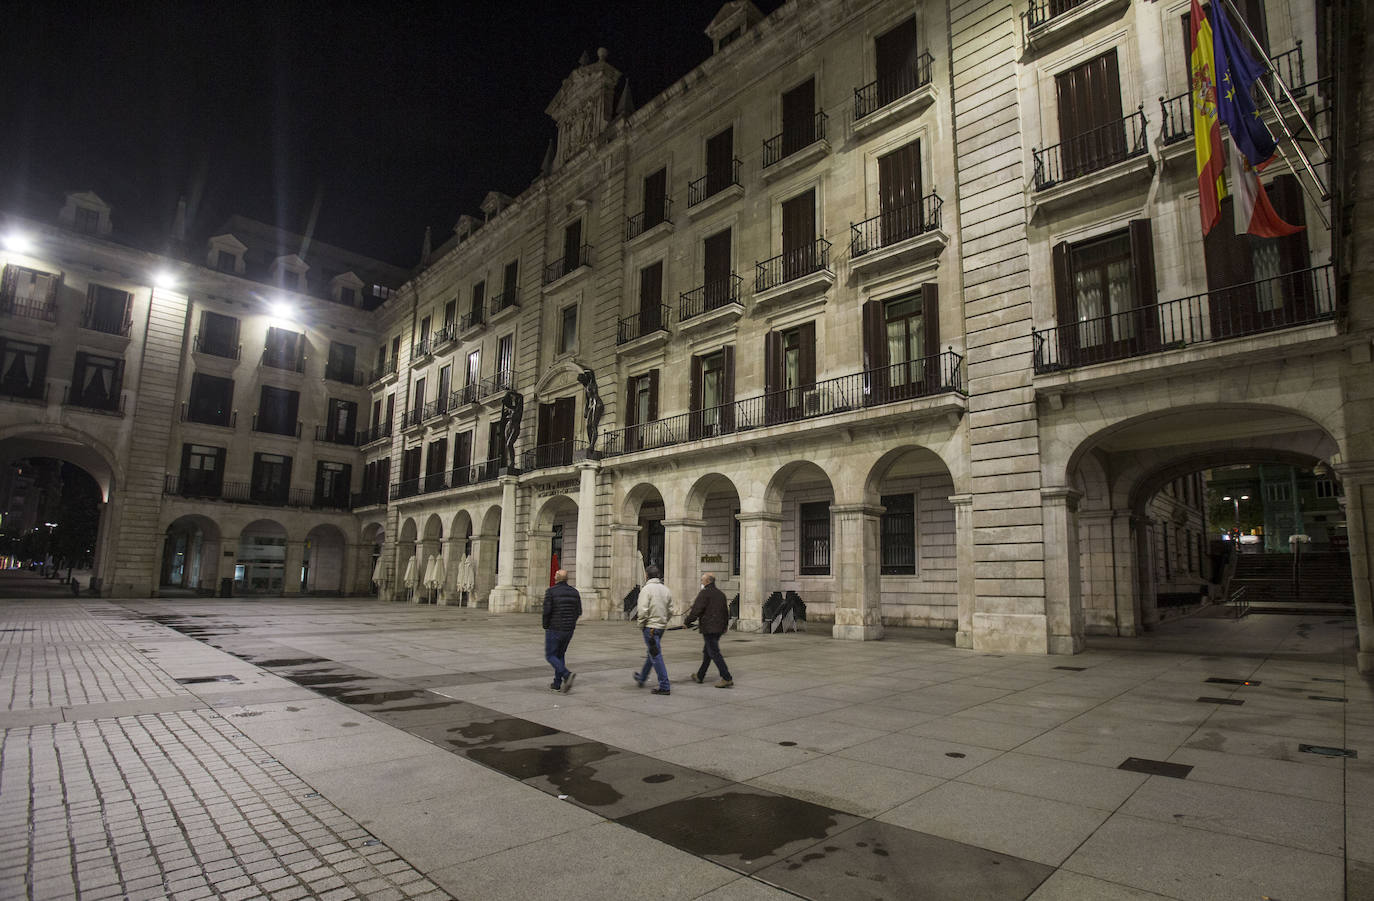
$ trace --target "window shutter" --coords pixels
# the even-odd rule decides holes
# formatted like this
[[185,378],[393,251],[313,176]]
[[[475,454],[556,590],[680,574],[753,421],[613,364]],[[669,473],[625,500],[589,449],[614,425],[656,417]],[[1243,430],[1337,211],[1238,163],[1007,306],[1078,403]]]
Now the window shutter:
[[116,365],[110,389],[110,401],[114,409],[118,409],[119,407],[125,364],[124,360],[120,359]]
[[15,265],[6,265],[0,278],[0,301],[7,305],[13,304],[17,288],[17,273]]
[[[192,445],[188,444],[183,444],[183,451],[180,470],[181,474],[181,478],[184,483],[187,480],[190,469],[190,461]],[[183,484],[183,490],[186,486]]]
[[1158,314],[1155,306],[1158,300],[1152,237],[1152,225],[1149,219],[1130,220],[1129,227],[1133,272],[1134,301],[1140,312],[1137,317],[1140,340],[1144,350],[1158,346]]
[[780,332],[769,331],[764,338],[765,393],[770,395],[779,390],[782,384],[782,336]]
[[925,356],[930,357],[938,356],[940,352],[941,341],[939,325],[939,312],[938,285],[934,283],[926,283],[921,286],[922,318],[922,326],[924,334],[924,346],[922,352]]
[[693,356],[691,362],[689,409],[694,412],[699,412],[702,407],[702,364],[700,356]]
[[810,321],[800,327],[800,381],[803,386],[810,386],[816,383],[816,336],[815,321]]
[[82,398],[84,392],[86,361],[86,354],[78,352],[75,357],[72,381],[69,391],[69,397],[74,400]]
[[[1305,213],[1303,193],[1295,175],[1285,174],[1277,177],[1268,189],[1272,206],[1282,220],[1294,226],[1305,226]],[[1283,314],[1293,320],[1298,321],[1312,317],[1315,299],[1311,277],[1304,274],[1282,279],[1282,286],[1286,301]],[[1277,239],[1281,273],[1299,273],[1310,268],[1311,264],[1306,229]]]
[[865,384],[865,393],[864,400],[866,404],[877,403],[884,397],[888,382],[887,363],[887,348],[885,332],[884,307],[881,301],[871,300],[864,303],[862,307],[862,334],[863,352],[862,367],[868,374]]
[[1077,341],[1076,310],[1072,287],[1072,275],[1068,242],[1059,242],[1052,248],[1052,270],[1058,322],[1058,344],[1059,364],[1067,366],[1075,365],[1077,358]]
[[637,406],[635,402],[637,385],[637,379],[633,378],[629,378],[626,382],[625,409],[624,426],[628,428],[639,424],[636,419],[637,415]]
[[659,399],[660,369],[653,369],[648,373],[649,381],[649,421],[656,421],[659,417]]
[[133,296],[130,292],[124,294],[125,301],[123,314],[121,318],[122,333],[126,335],[130,333],[132,324],[132,304]]
[[734,348],[732,344],[722,348],[723,361],[722,374],[722,395],[724,406],[721,411],[721,416],[720,420],[724,431],[731,432],[735,429],[735,371]]
[[286,392],[286,421],[284,425],[288,430],[294,433],[297,420],[299,399],[299,393],[294,391]]

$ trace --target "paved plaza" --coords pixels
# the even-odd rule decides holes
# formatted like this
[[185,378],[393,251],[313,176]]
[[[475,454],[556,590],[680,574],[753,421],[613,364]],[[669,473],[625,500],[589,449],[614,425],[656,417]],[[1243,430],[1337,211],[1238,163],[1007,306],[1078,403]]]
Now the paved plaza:
[[686,678],[701,657],[698,635],[674,631],[664,640],[673,694],[654,697],[630,681],[644,650],[637,630],[622,621],[579,625],[568,659],[577,683],[571,694],[552,693],[537,616],[455,608],[317,599],[111,601],[55,596],[0,602],[0,665],[7,705],[0,717],[0,898],[162,898],[755,899],[1148,899],[1316,901],[1374,898],[1374,689],[1354,671],[1354,620],[1324,616],[1196,617],[1164,625],[1145,640],[1099,639],[1075,658],[998,656],[953,648],[951,633],[896,629],[882,642],[836,642],[820,623],[797,635],[730,635],[721,643],[737,684],[725,691]]

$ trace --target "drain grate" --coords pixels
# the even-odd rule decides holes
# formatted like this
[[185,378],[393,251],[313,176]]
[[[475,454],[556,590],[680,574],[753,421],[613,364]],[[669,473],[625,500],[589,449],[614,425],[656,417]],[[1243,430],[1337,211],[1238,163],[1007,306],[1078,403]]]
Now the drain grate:
[[1252,686],[1257,686],[1263,683],[1258,680],[1245,680],[1217,677],[1210,677],[1203,681],[1207,683]]
[[1117,769],[1182,779],[1186,778],[1193,768],[1191,765],[1185,765],[1144,758],[1128,757]]
[[1244,700],[1235,699],[1204,696],[1200,696],[1196,700],[1203,703],[1209,703],[1225,705],[1233,705],[1237,706],[1245,704]]
[[1312,677],[1311,681],[1319,682],[1344,684],[1345,680],[1340,678],[1324,677]]
[[1086,671],[1087,667],[1063,666],[1055,666],[1054,669],[1059,670],[1078,672]]
[[241,681],[236,677],[231,675],[215,675],[213,676],[204,676],[180,678],[174,679],[177,683],[185,685],[224,682],[237,683]]
[[1305,744],[1299,744],[1298,750],[1301,752],[1330,757],[1342,757],[1354,759],[1358,757],[1357,751],[1351,749]]
[[1313,695],[1309,695],[1308,698],[1314,700],[1342,703],[1348,703],[1348,699],[1340,697]]

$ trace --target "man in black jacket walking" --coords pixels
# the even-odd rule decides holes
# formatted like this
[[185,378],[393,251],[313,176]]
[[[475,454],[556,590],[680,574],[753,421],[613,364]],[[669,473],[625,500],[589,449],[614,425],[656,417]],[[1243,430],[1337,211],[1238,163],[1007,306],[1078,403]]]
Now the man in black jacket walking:
[[542,623],[546,633],[545,657],[554,670],[554,678],[550,689],[567,693],[571,690],[575,676],[567,667],[564,659],[578,620],[582,613],[580,593],[567,583],[568,573],[560,568],[554,575],[554,584],[546,590],[543,602]]
[[703,683],[710,664],[714,662],[721,678],[714,686],[718,688],[733,687],[733,681],[726,663],[719,649],[719,640],[729,626],[729,614],[725,595],[715,586],[715,576],[711,573],[705,573],[701,578],[702,587],[683,623],[684,627],[689,627],[699,620],[699,628],[704,640],[702,663],[697,672],[692,675],[693,682]]

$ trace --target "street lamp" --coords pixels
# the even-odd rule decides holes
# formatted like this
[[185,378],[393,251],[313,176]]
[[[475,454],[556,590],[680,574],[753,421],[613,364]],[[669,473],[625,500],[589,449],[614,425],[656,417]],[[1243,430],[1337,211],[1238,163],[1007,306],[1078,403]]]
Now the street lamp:
[[1224,496],[1222,500],[1233,502],[1234,512],[1234,530],[1238,542],[1240,533],[1239,524],[1239,505],[1240,501],[1249,499],[1249,495],[1242,495],[1235,498],[1228,496]]

